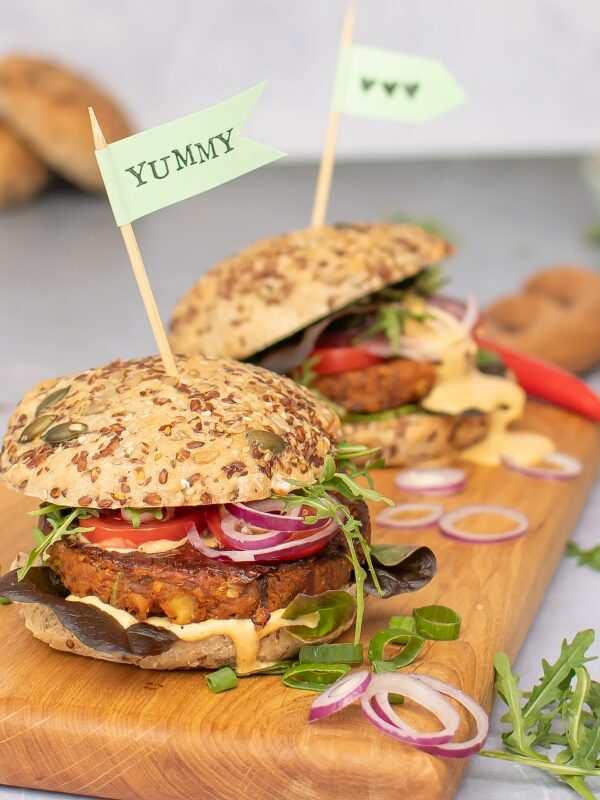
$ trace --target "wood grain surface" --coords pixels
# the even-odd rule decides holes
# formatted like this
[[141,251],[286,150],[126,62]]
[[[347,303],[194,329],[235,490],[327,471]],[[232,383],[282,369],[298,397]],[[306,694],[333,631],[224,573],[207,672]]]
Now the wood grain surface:
[[[358,706],[310,726],[305,720],[313,695],[283,687],[279,677],[245,678],[237,690],[214,696],[207,689],[201,672],[154,672],[57,653],[31,637],[21,624],[17,605],[0,607],[0,783],[127,800],[232,800],[285,798],[289,800],[393,800],[444,800],[454,795],[466,763],[435,758],[383,736],[364,721]],[[493,679],[492,656],[502,648],[515,657],[547,588],[596,475],[600,454],[599,429],[571,414],[539,405],[528,407],[527,426],[553,436],[559,447],[581,458],[585,473],[574,481],[542,482],[498,468],[472,468],[466,493],[446,500],[446,507],[477,501],[501,503],[523,509],[531,518],[531,530],[523,539],[496,545],[454,543],[433,530],[400,533],[374,528],[374,541],[422,542],[434,548],[440,569],[432,584],[418,593],[384,601],[369,599],[364,640],[386,625],[390,614],[411,612],[412,607],[440,601],[453,607],[463,616],[463,630],[459,642],[428,643],[416,668],[455,683],[491,708]],[[0,496],[3,526],[0,559],[5,569],[18,549],[29,549],[29,521],[23,514],[35,503],[2,489]],[[399,501],[406,498],[392,488],[394,469],[377,474],[378,487]]]

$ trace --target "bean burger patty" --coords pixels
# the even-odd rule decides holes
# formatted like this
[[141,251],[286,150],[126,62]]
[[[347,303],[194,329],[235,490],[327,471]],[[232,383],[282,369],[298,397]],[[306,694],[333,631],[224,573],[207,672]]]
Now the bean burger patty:
[[[300,593],[315,594],[346,586],[351,580],[352,569],[344,536],[340,531],[314,556],[296,561],[264,564],[221,562],[208,559],[188,543],[161,554],[147,554],[137,551],[121,553],[85,543],[75,536],[58,541],[50,550],[49,565],[70,592],[81,597],[92,595],[115,607],[129,612],[141,621],[152,615],[166,615],[173,623],[184,624],[212,619],[251,618],[258,626],[266,623],[272,611],[285,607]],[[362,533],[367,541],[371,538],[367,505],[361,501],[348,504],[353,516],[362,522]]]

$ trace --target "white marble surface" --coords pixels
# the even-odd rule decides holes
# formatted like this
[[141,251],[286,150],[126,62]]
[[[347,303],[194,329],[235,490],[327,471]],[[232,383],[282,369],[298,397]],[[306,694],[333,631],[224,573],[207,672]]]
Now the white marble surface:
[[[120,356],[145,354],[153,348],[123,249],[108,207],[101,199],[84,197],[60,187],[35,204],[0,215],[0,424],[3,428],[8,410],[28,387],[41,378],[80,369]],[[585,247],[581,231],[596,218],[575,159],[413,163],[372,166],[340,165],[331,207],[331,219],[376,218],[399,212],[432,217],[443,223],[454,235],[459,253],[448,264],[457,294],[474,289],[483,301],[513,288],[533,268],[557,262],[597,263],[598,253]],[[193,278],[214,261],[257,237],[307,223],[315,169],[282,165],[269,168],[145,219],[136,226],[164,318]],[[564,559],[538,614],[516,665],[526,687],[539,676],[541,656],[553,658],[563,637],[597,624],[600,575]],[[553,780],[517,766],[474,757],[458,794],[459,800],[566,800],[573,794]],[[574,538],[589,545],[600,541],[600,487],[583,513]],[[58,800],[62,796],[0,786],[0,800]],[[496,745],[499,726],[496,712],[490,745]],[[600,679],[600,667],[592,662],[589,670]]]
[[[0,55],[17,50],[45,54],[64,61],[97,78],[124,102],[140,129],[170,120],[222,100],[266,79],[270,84],[246,127],[249,134],[298,158],[313,158],[321,151],[330,98],[341,22],[349,0],[177,0],[176,4],[157,0],[104,0],[100,3],[83,3],[79,0],[1,0],[0,5]],[[600,71],[600,6],[596,0],[420,0],[411,4],[394,0],[359,0],[355,41],[442,60],[464,86],[471,102],[422,126],[389,124],[371,120],[343,119],[339,144],[339,154],[369,158],[391,155],[502,152],[570,152],[598,147],[600,140],[600,83],[596,78]]]

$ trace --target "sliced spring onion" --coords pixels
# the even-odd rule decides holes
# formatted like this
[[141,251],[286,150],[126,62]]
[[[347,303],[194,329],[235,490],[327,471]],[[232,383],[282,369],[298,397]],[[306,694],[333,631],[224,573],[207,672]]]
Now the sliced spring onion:
[[396,670],[396,666],[391,661],[381,660],[373,660],[372,663],[372,669],[374,673],[394,672]]
[[309,721],[314,721],[330,715],[351,704],[361,696],[371,682],[372,676],[368,670],[361,670],[345,675],[327,688],[314,700],[308,715]]
[[322,692],[341,678],[349,673],[351,668],[349,665],[338,663],[305,663],[292,666],[283,674],[283,682],[287,687],[310,691]]
[[[424,645],[424,639],[420,636],[408,633],[404,630],[398,629],[391,629],[378,632],[372,637],[369,644],[369,657],[372,662],[388,661],[397,668],[406,666],[414,661],[418,656],[422,650]],[[386,646],[393,643],[403,645],[402,651],[393,658],[386,659],[384,653]]]
[[238,674],[238,677],[250,677],[254,675],[282,675],[296,662],[290,661],[278,661],[264,667],[240,674]]
[[402,470],[396,475],[394,482],[397,488],[404,492],[440,496],[449,496],[459,492],[466,486],[466,474],[463,469],[452,467],[443,467],[439,468],[413,468]]
[[387,628],[405,631],[409,633],[418,633],[414,617],[405,615],[398,615],[390,618]]
[[[426,503],[403,503],[394,506],[386,508],[379,512],[376,518],[376,522],[383,527],[398,529],[412,529],[428,527],[436,523],[440,518],[444,512],[444,506],[440,504]],[[401,515],[414,513],[415,511],[420,515],[416,517],[406,517]]]
[[218,693],[238,687],[238,678],[234,670],[228,667],[224,667],[205,676],[206,682],[211,692]]
[[458,638],[460,634],[461,624],[461,617],[451,608],[441,605],[431,605],[415,609],[413,613],[416,626],[416,632],[425,639],[447,641],[454,640]]
[[355,645],[348,643],[331,643],[333,644],[310,645],[306,645],[301,648],[299,652],[299,661],[301,664],[308,663],[316,663],[320,664],[327,663],[362,664],[363,658],[363,650],[360,644]]
[[2,597],[0,597],[0,605],[7,605],[11,604],[12,601],[6,598]]
[[[513,508],[490,504],[474,504],[457,508],[445,514],[439,521],[439,527],[443,535],[462,542],[478,544],[501,542],[522,536],[529,529],[529,519],[524,513]],[[489,534],[481,534],[465,531],[456,526],[465,518],[477,514],[485,514],[507,518],[516,523],[511,530],[501,533]]]
[[524,475],[532,477],[550,480],[566,480],[574,478],[581,473],[583,467],[581,462],[577,459],[565,453],[556,452],[552,453],[545,457],[543,461],[550,466],[532,466],[521,464],[518,460],[508,456],[502,456],[502,462],[509,468]]

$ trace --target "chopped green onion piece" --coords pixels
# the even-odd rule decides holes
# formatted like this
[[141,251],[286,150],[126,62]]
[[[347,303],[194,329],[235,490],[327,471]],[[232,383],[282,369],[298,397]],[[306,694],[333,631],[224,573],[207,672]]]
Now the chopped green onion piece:
[[417,633],[414,616],[407,616],[402,615],[391,617],[388,624],[389,629],[403,630],[409,633]]
[[254,675],[282,675],[292,666],[297,662],[289,660],[290,661],[281,661],[275,662],[266,667],[258,668],[254,670],[240,674],[238,672],[238,677],[250,677]]
[[12,601],[6,598],[2,597],[0,597],[0,605],[7,605],[11,604]]
[[238,687],[238,678],[234,670],[228,667],[224,667],[205,676],[206,682],[211,692],[218,693]]
[[382,660],[376,660],[372,662],[372,671],[375,673],[393,672],[396,670],[396,666],[390,661]]
[[[369,658],[373,662],[389,661],[396,668],[407,666],[417,658],[424,646],[424,639],[420,636],[414,635],[400,629],[392,629],[379,632],[372,637],[369,646]],[[386,646],[393,643],[403,645],[402,651],[397,655],[390,659],[385,659],[384,652]]]
[[310,645],[301,647],[299,654],[299,661],[301,664],[308,663],[316,663],[320,664],[327,663],[362,664],[363,658],[363,653],[362,644],[355,645],[348,643],[332,643],[334,644]]
[[283,683],[289,687],[303,690],[320,692],[348,673],[351,669],[349,665],[336,663],[324,663],[320,664],[316,663],[305,663],[295,665],[289,668],[283,676]]
[[442,605],[431,605],[413,610],[417,633],[427,639],[448,641],[457,639],[459,637],[461,625],[461,617],[453,610]]

